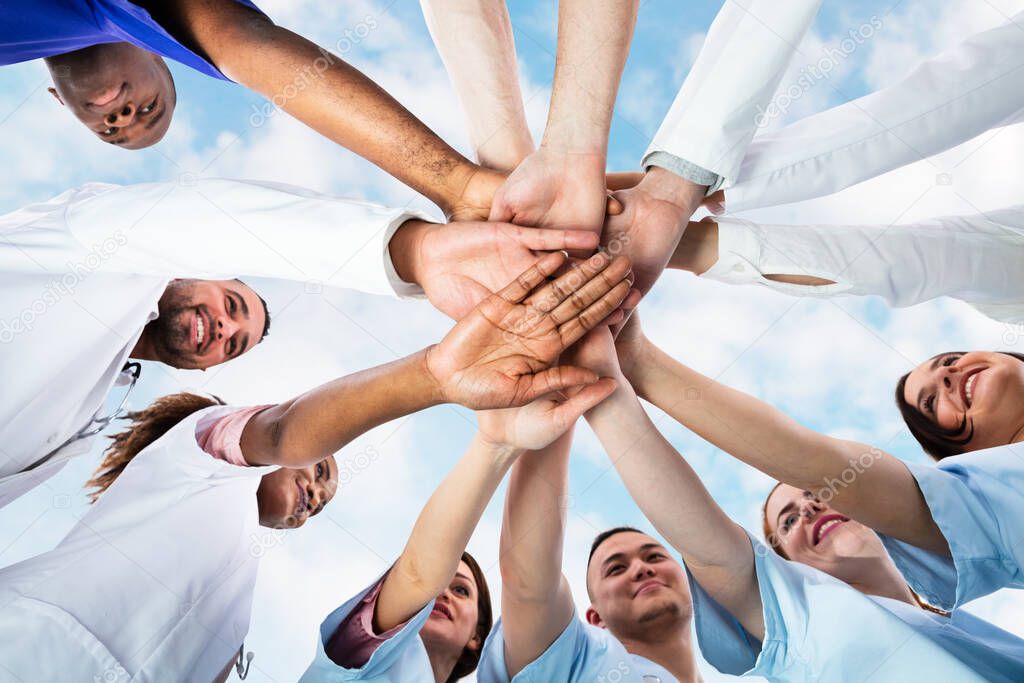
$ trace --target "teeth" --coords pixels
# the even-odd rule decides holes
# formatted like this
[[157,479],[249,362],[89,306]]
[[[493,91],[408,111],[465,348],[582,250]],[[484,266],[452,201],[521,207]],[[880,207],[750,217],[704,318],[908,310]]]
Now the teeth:
[[197,345],[201,345],[204,335],[204,325],[203,321],[201,317],[197,317],[197,322],[196,341]]
[[820,540],[830,528],[843,522],[839,519],[834,519],[829,521],[824,524],[819,528],[818,538],[819,542]]
[[975,381],[977,377],[977,373],[969,378],[966,384],[965,391],[968,402],[971,403],[973,400],[973,386]]

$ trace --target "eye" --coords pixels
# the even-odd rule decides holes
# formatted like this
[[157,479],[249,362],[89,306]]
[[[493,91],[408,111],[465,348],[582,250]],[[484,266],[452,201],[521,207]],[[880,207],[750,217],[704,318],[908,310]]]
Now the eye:
[[155,98],[150,104],[143,107],[138,110],[138,113],[142,115],[147,115],[154,111],[157,103]]
[[119,128],[112,126],[98,132],[102,136],[108,137],[112,136],[118,132]]
[[962,356],[954,354],[947,357],[943,360],[942,365],[947,367],[953,364],[959,360]]
[[797,517],[794,513],[785,518],[783,525],[783,530],[787,532],[791,529],[792,525],[795,524]]
[[665,555],[661,553],[653,553],[648,556],[648,561],[659,561],[667,558]]
[[934,414],[935,395],[931,395],[924,401],[923,405],[925,412],[930,414]]
[[459,585],[454,588],[454,592],[464,597],[469,597],[470,593],[469,589],[466,586]]
[[624,568],[622,564],[611,565],[606,575],[607,576],[611,576],[620,573]]
[[234,355],[237,345],[234,335],[228,341],[227,347],[227,351],[228,355]]
[[324,467],[322,463],[318,463],[316,467],[316,476],[318,479],[323,477],[324,473]]
[[237,305],[232,297],[228,296],[226,302],[226,308],[229,313],[233,315],[237,309]]

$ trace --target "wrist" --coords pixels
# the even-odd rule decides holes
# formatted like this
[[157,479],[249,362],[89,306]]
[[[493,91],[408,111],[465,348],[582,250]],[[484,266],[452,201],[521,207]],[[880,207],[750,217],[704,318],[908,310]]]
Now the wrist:
[[401,225],[395,233],[388,245],[389,254],[397,274],[405,283],[421,285],[422,244],[425,236],[434,224],[416,219],[410,219]]
[[493,439],[478,430],[476,434],[475,438],[482,449],[492,458],[494,463],[500,468],[506,468],[511,466],[512,462],[527,450],[523,448],[500,440]]
[[447,397],[434,369],[436,365],[435,356],[437,352],[437,345],[433,344],[413,354],[414,377],[412,386],[417,393],[423,396],[429,406],[450,402]]
[[666,169],[653,165],[644,175],[638,187],[648,194],[656,199],[670,203],[681,209],[689,217],[699,207],[705,196],[707,187],[688,180]]
[[447,177],[445,185],[440,196],[434,200],[446,217],[451,217],[454,212],[466,203],[466,197],[470,193],[474,178],[482,168],[467,159],[460,159]]

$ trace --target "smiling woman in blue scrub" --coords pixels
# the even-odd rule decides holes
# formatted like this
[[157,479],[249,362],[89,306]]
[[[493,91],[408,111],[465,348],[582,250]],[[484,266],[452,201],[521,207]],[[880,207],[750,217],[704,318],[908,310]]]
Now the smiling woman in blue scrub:
[[[846,515],[877,531],[914,591],[935,606],[950,610],[1001,588],[1024,588],[1024,514],[1024,354],[990,352],[946,352],[927,360],[898,381],[896,402],[912,434],[938,463],[937,467],[906,463],[871,445],[830,437],[803,427],[764,402],[722,385],[679,363],[647,341],[636,323],[631,323],[617,341],[621,352],[644,361],[623,363],[638,394],[663,408],[686,427],[728,453],[780,481],[810,492]],[[682,391],[699,394],[702,401],[676,401]]]
[[478,413],[479,430],[465,454],[426,503],[400,557],[385,575],[332,612],[321,625],[316,658],[300,681],[304,683],[332,683],[344,681],[372,681],[380,683],[441,683],[459,679],[475,670],[491,624],[490,597],[479,568],[464,550],[490,499],[509,468],[524,451],[543,448],[562,435],[585,412],[610,394],[615,384],[605,378],[563,401],[553,396],[539,400],[523,408]]
[[[872,530],[846,517],[836,515],[810,492],[792,487],[777,487],[767,504],[768,525],[781,550],[794,561],[790,562],[757,541],[719,509],[693,470],[652,424],[620,367],[627,367],[631,378],[651,372],[651,354],[635,355],[628,340],[622,343],[621,366],[609,335],[602,349],[579,361],[618,379],[619,390],[586,416],[635,501],[667,541],[681,553],[689,571],[699,646],[705,658],[724,674],[762,676],[773,681],[861,682],[873,675],[875,680],[1020,681],[1024,675],[1024,641],[962,611],[948,617],[920,604]],[[705,400],[678,401],[688,384],[675,381],[673,394],[659,393],[653,402],[667,411],[677,403],[707,404]],[[776,444],[750,430],[737,429],[732,439],[771,451]],[[706,420],[718,419],[718,413],[702,404],[693,410],[707,411]],[[639,333],[634,319],[631,334]]]

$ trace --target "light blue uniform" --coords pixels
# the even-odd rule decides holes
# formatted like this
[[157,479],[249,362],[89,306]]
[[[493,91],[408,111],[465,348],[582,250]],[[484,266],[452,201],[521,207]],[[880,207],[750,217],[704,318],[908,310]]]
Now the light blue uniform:
[[359,606],[363,598],[376,587],[383,577],[379,577],[365,589],[328,615],[320,626],[316,657],[313,662],[301,678],[299,683],[337,683],[355,681],[370,683],[434,683],[434,676],[425,647],[419,636],[419,632],[429,617],[434,605],[433,599],[428,603],[397,632],[378,646],[369,659],[362,667],[350,669],[340,666],[328,657],[325,651],[325,645],[348,615]]
[[832,683],[935,681],[1019,683],[1024,680],[1024,640],[962,610],[948,618],[899,601],[867,595],[815,568],[785,560],[752,537],[758,582],[763,606],[765,633],[763,644],[745,630],[740,623],[691,578],[690,582],[699,647],[706,660],[724,674],[762,676],[772,681],[825,681]]
[[953,558],[923,550],[880,534],[888,551],[914,590],[930,603],[948,610],[1003,588],[1024,588],[1024,573],[1021,568],[1024,561],[1024,444],[1018,443],[983,450],[945,459],[936,466],[907,464],[925,498],[934,520],[948,543]]
[[[574,614],[568,625],[547,650],[510,680],[518,683],[677,683],[677,679],[662,667],[643,657],[629,653],[621,643],[608,631],[585,624]],[[477,674],[479,683],[510,683],[505,663],[503,630],[500,618],[485,642]]]

